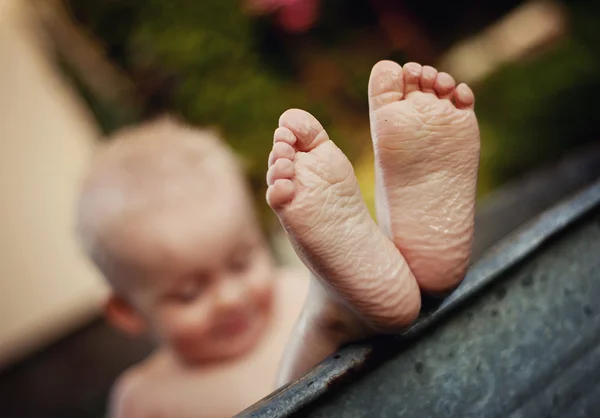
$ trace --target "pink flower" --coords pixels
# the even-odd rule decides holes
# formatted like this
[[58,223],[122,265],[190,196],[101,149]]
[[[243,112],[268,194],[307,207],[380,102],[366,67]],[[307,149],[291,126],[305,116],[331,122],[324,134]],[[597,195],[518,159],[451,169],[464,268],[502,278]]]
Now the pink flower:
[[273,13],[278,24],[285,30],[289,32],[299,33],[309,30],[318,19],[318,14],[319,0],[248,0],[248,7],[250,11],[260,14]]

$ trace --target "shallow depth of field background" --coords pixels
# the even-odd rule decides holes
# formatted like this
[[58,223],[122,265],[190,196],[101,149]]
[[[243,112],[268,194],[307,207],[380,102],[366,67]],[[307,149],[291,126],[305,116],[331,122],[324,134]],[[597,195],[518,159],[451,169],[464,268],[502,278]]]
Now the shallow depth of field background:
[[[0,5],[0,202],[0,371],[18,367],[20,361],[99,319],[106,289],[100,277],[83,256],[73,237],[73,211],[78,183],[96,149],[116,129],[167,113],[177,114],[193,125],[215,127],[243,158],[263,223],[283,261],[296,262],[278,225],[264,201],[266,163],[278,117],[286,108],[299,107],[314,113],[353,163],[367,204],[373,209],[373,161],[368,122],[367,85],[370,69],[378,60],[415,61],[449,72],[460,82],[468,82],[475,92],[482,144],[478,192],[481,199],[498,187],[540,167],[551,165],[567,154],[599,140],[600,125],[597,113],[600,90],[600,2],[579,0],[493,1],[458,0],[450,2],[359,0],[3,0]],[[29,391],[45,391],[71,377],[59,367],[45,372],[48,380],[22,378]],[[112,352],[109,338],[81,348]],[[103,365],[81,364],[88,382]],[[76,362],[77,352],[68,355]]]

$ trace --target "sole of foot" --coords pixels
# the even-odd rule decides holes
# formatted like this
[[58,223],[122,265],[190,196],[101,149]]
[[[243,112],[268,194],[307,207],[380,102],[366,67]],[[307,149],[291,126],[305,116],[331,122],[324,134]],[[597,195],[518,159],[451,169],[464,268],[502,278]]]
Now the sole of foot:
[[381,331],[393,331],[406,328],[415,320],[420,309],[420,293],[411,271],[399,251],[372,219],[364,202],[351,164],[341,150],[332,142],[319,122],[309,113],[296,109],[287,110],[280,118],[279,125],[275,132],[273,149],[269,157],[267,201],[278,217],[299,256],[331,296],[375,329]]
[[480,146],[479,130],[474,111],[474,94],[466,84],[457,85],[452,77],[431,67],[409,62],[402,67],[392,61],[382,61],[375,65],[371,73],[369,84],[370,119],[376,166],[376,205],[378,222],[392,239],[408,263],[420,287],[425,293],[440,294],[449,291],[461,282],[469,263],[474,227],[474,213]]

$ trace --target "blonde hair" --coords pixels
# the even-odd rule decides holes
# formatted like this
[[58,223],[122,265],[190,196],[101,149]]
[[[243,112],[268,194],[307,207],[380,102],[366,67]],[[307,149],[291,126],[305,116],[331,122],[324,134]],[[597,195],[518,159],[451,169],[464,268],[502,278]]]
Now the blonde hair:
[[177,199],[194,197],[217,185],[227,178],[243,184],[241,165],[232,151],[218,137],[214,131],[196,129],[182,123],[171,117],[162,117],[153,121],[121,130],[108,139],[106,147],[95,160],[81,187],[77,208],[76,232],[84,250],[112,285],[117,286],[113,279],[119,266],[118,255],[111,251],[104,236],[127,215],[141,212],[157,205],[171,204]]

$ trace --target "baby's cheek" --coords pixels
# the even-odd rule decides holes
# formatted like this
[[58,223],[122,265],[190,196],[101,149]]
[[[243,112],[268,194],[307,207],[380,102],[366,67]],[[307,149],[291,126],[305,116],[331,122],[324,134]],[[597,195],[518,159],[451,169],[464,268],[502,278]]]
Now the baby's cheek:
[[248,290],[248,294],[256,306],[261,307],[267,307],[271,305],[273,296],[274,287],[274,283],[272,277],[261,277],[253,280],[249,283]]

